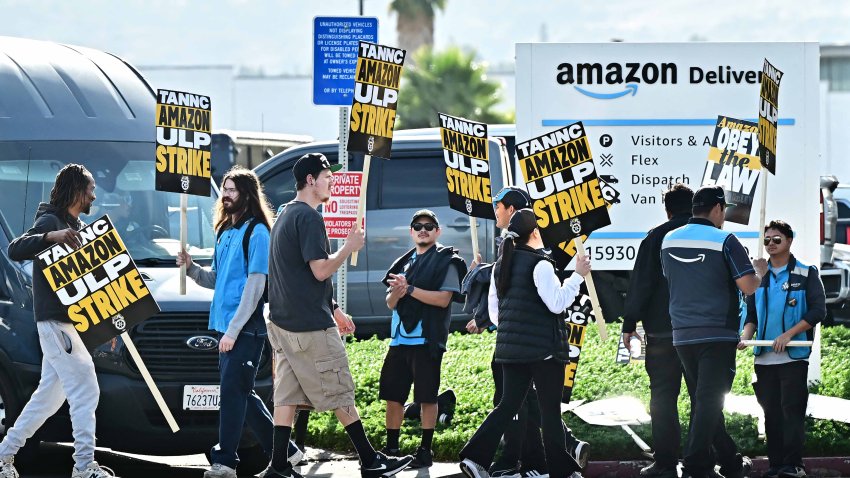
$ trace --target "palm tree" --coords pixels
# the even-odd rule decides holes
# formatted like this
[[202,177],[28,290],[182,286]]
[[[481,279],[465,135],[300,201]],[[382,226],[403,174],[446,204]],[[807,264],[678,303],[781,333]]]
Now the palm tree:
[[416,67],[406,68],[402,76],[402,84],[399,96],[397,128],[437,127],[437,111],[487,123],[508,123],[514,121],[512,113],[505,114],[492,109],[501,101],[501,83],[487,79],[485,66],[475,61],[476,52],[472,51],[465,52],[457,47],[451,47],[442,52],[435,52],[430,48],[422,48],[414,56]]
[[390,11],[397,13],[397,22],[398,46],[406,51],[409,58],[423,45],[432,46],[434,42],[434,19],[436,11],[445,9],[446,0],[392,0],[389,7]]

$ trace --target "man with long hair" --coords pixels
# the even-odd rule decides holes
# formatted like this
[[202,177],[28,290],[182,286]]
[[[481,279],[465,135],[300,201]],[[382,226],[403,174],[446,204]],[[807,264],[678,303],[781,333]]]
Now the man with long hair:
[[[67,398],[69,404],[74,446],[72,478],[105,478],[115,476],[112,471],[99,466],[94,460],[95,442],[95,413],[99,397],[99,388],[92,358],[61,303],[40,271],[33,271],[34,314],[43,358],[39,385],[0,445],[0,478],[19,478],[13,464],[14,455],[48,418],[57,412]],[[63,244],[74,249],[81,246],[80,230],[85,225],[79,218],[79,214],[88,214],[95,198],[95,180],[87,168],[77,164],[68,164],[59,171],[50,194],[50,201],[39,205],[33,226],[9,245],[8,251],[10,259],[17,261],[34,260],[37,254],[54,244]]]
[[[199,286],[215,289],[210,311],[209,328],[218,332],[220,382],[219,443],[211,449],[212,468],[204,473],[205,478],[235,478],[239,459],[237,451],[243,427],[246,423],[257,438],[267,455],[271,456],[273,427],[271,413],[254,390],[254,383],[267,334],[263,313],[263,298],[268,270],[269,231],[273,216],[259,179],[254,172],[237,166],[226,173],[222,182],[221,196],[215,206],[214,226],[217,237],[212,267],[208,270],[196,265],[187,251],[181,251],[177,258],[177,265],[187,264],[187,273]],[[300,452],[293,452],[292,460],[300,461]]]

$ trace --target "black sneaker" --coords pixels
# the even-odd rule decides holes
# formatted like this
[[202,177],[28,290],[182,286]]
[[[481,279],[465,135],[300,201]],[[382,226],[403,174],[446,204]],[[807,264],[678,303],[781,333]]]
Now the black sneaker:
[[420,446],[417,450],[409,466],[410,469],[430,468],[433,464],[432,451],[429,449]]
[[574,444],[569,448],[569,452],[573,457],[580,467],[582,470],[587,466],[589,454],[589,444],[586,442],[580,440],[576,440]]
[[302,478],[304,477],[295,471],[289,462],[286,467],[282,470],[277,470],[273,468],[271,464],[263,471],[259,474],[257,476],[261,478]]
[[740,457],[741,463],[739,468],[735,470],[731,470],[725,467],[720,467],[720,474],[726,478],[744,478],[748,477],[752,469],[752,462],[750,458],[746,456],[738,455]]
[[381,453],[388,457],[398,457],[403,456],[399,448],[389,448],[385,446],[380,450],[380,454]]
[[488,473],[491,478],[521,478],[521,474],[519,469],[515,467],[515,468],[500,470],[493,470]]
[[410,464],[413,459],[410,455],[398,458],[393,458],[389,457],[378,451],[375,461],[369,467],[361,466],[361,474],[362,478],[384,478],[392,476],[405,469]]
[[761,475],[761,478],[778,478],[780,469],[779,467],[770,467],[766,472]]
[[678,473],[676,467],[666,467],[654,462],[652,464],[641,469],[640,473],[640,477],[645,478],[678,478]]
[[792,466],[788,465],[790,466],[785,466],[778,470],[778,478],[806,478],[807,476],[806,472],[804,468],[799,466]]

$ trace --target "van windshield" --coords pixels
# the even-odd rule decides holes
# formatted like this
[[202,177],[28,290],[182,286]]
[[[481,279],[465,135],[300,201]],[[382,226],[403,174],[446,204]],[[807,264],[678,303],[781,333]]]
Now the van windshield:
[[[139,266],[172,265],[179,250],[180,216],[180,194],[155,191],[155,152],[153,143],[124,142],[52,141],[0,142],[0,225],[10,240],[20,235],[31,226],[39,203],[48,201],[57,172],[67,163],[83,164],[93,175],[96,183],[95,200],[88,215],[81,215],[80,219],[87,224],[107,213],[115,225],[133,258]],[[211,259],[215,241],[212,223],[213,206],[218,193],[211,187],[211,197],[188,196],[188,237],[189,251],[193,258],[204,263]]]

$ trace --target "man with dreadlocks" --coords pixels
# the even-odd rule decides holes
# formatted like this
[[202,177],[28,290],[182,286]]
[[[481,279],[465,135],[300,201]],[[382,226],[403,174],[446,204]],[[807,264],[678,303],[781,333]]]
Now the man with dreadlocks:
[[[197,265],[186,251],[181,251],[177,258],[177,265],[187,265],[187,275],[202,287],[215,289],[210,311],[209,329],[218,331],[219,337],[221,397],[219,419],[219,443],[211,449],[212,468],[204,473],[205,478],[236,478],[236,468],[239,462],[237,451],[244,424],[248,424],[269,458],[272,451],[273,425],[271,413],[253,389],[267,332],[263,315],[264,295],[268,273],[269,233],[273,215],[259,179],[253,171],[237,166],[226,173],[222,181],[221,196],[215,207],[214,225],[217,237],[212,267],[209,271]],[[288,459],[296,463],[301,460],[301,451],[290,442]]]
[[[99,388],[92,359],[58,298],[52,291],[44,275],[36,272],[33,277],[34,313],[43,359],[39,385],[0,445],[0,478],[19,478],[13,464],[14,455],[48,418],[57,412],[67,398],[70,408],[70,416],[74,441],[74,463],[72,478],[99,478],[114,477],[114,472],[94,462],[95,440],[95,413],[99,397]],[[39,204],[33,226],[9,245],[8,252],[11,259],[16,261],[33,260],[38,253],[54,244],[63,244],[76,248],[81,246],[80,230],[84,225],[79,218],[79,214],[88,214],[95,198],[95,179],[83,165],[68,164],[58,173],[50,195],[50,202]]]

